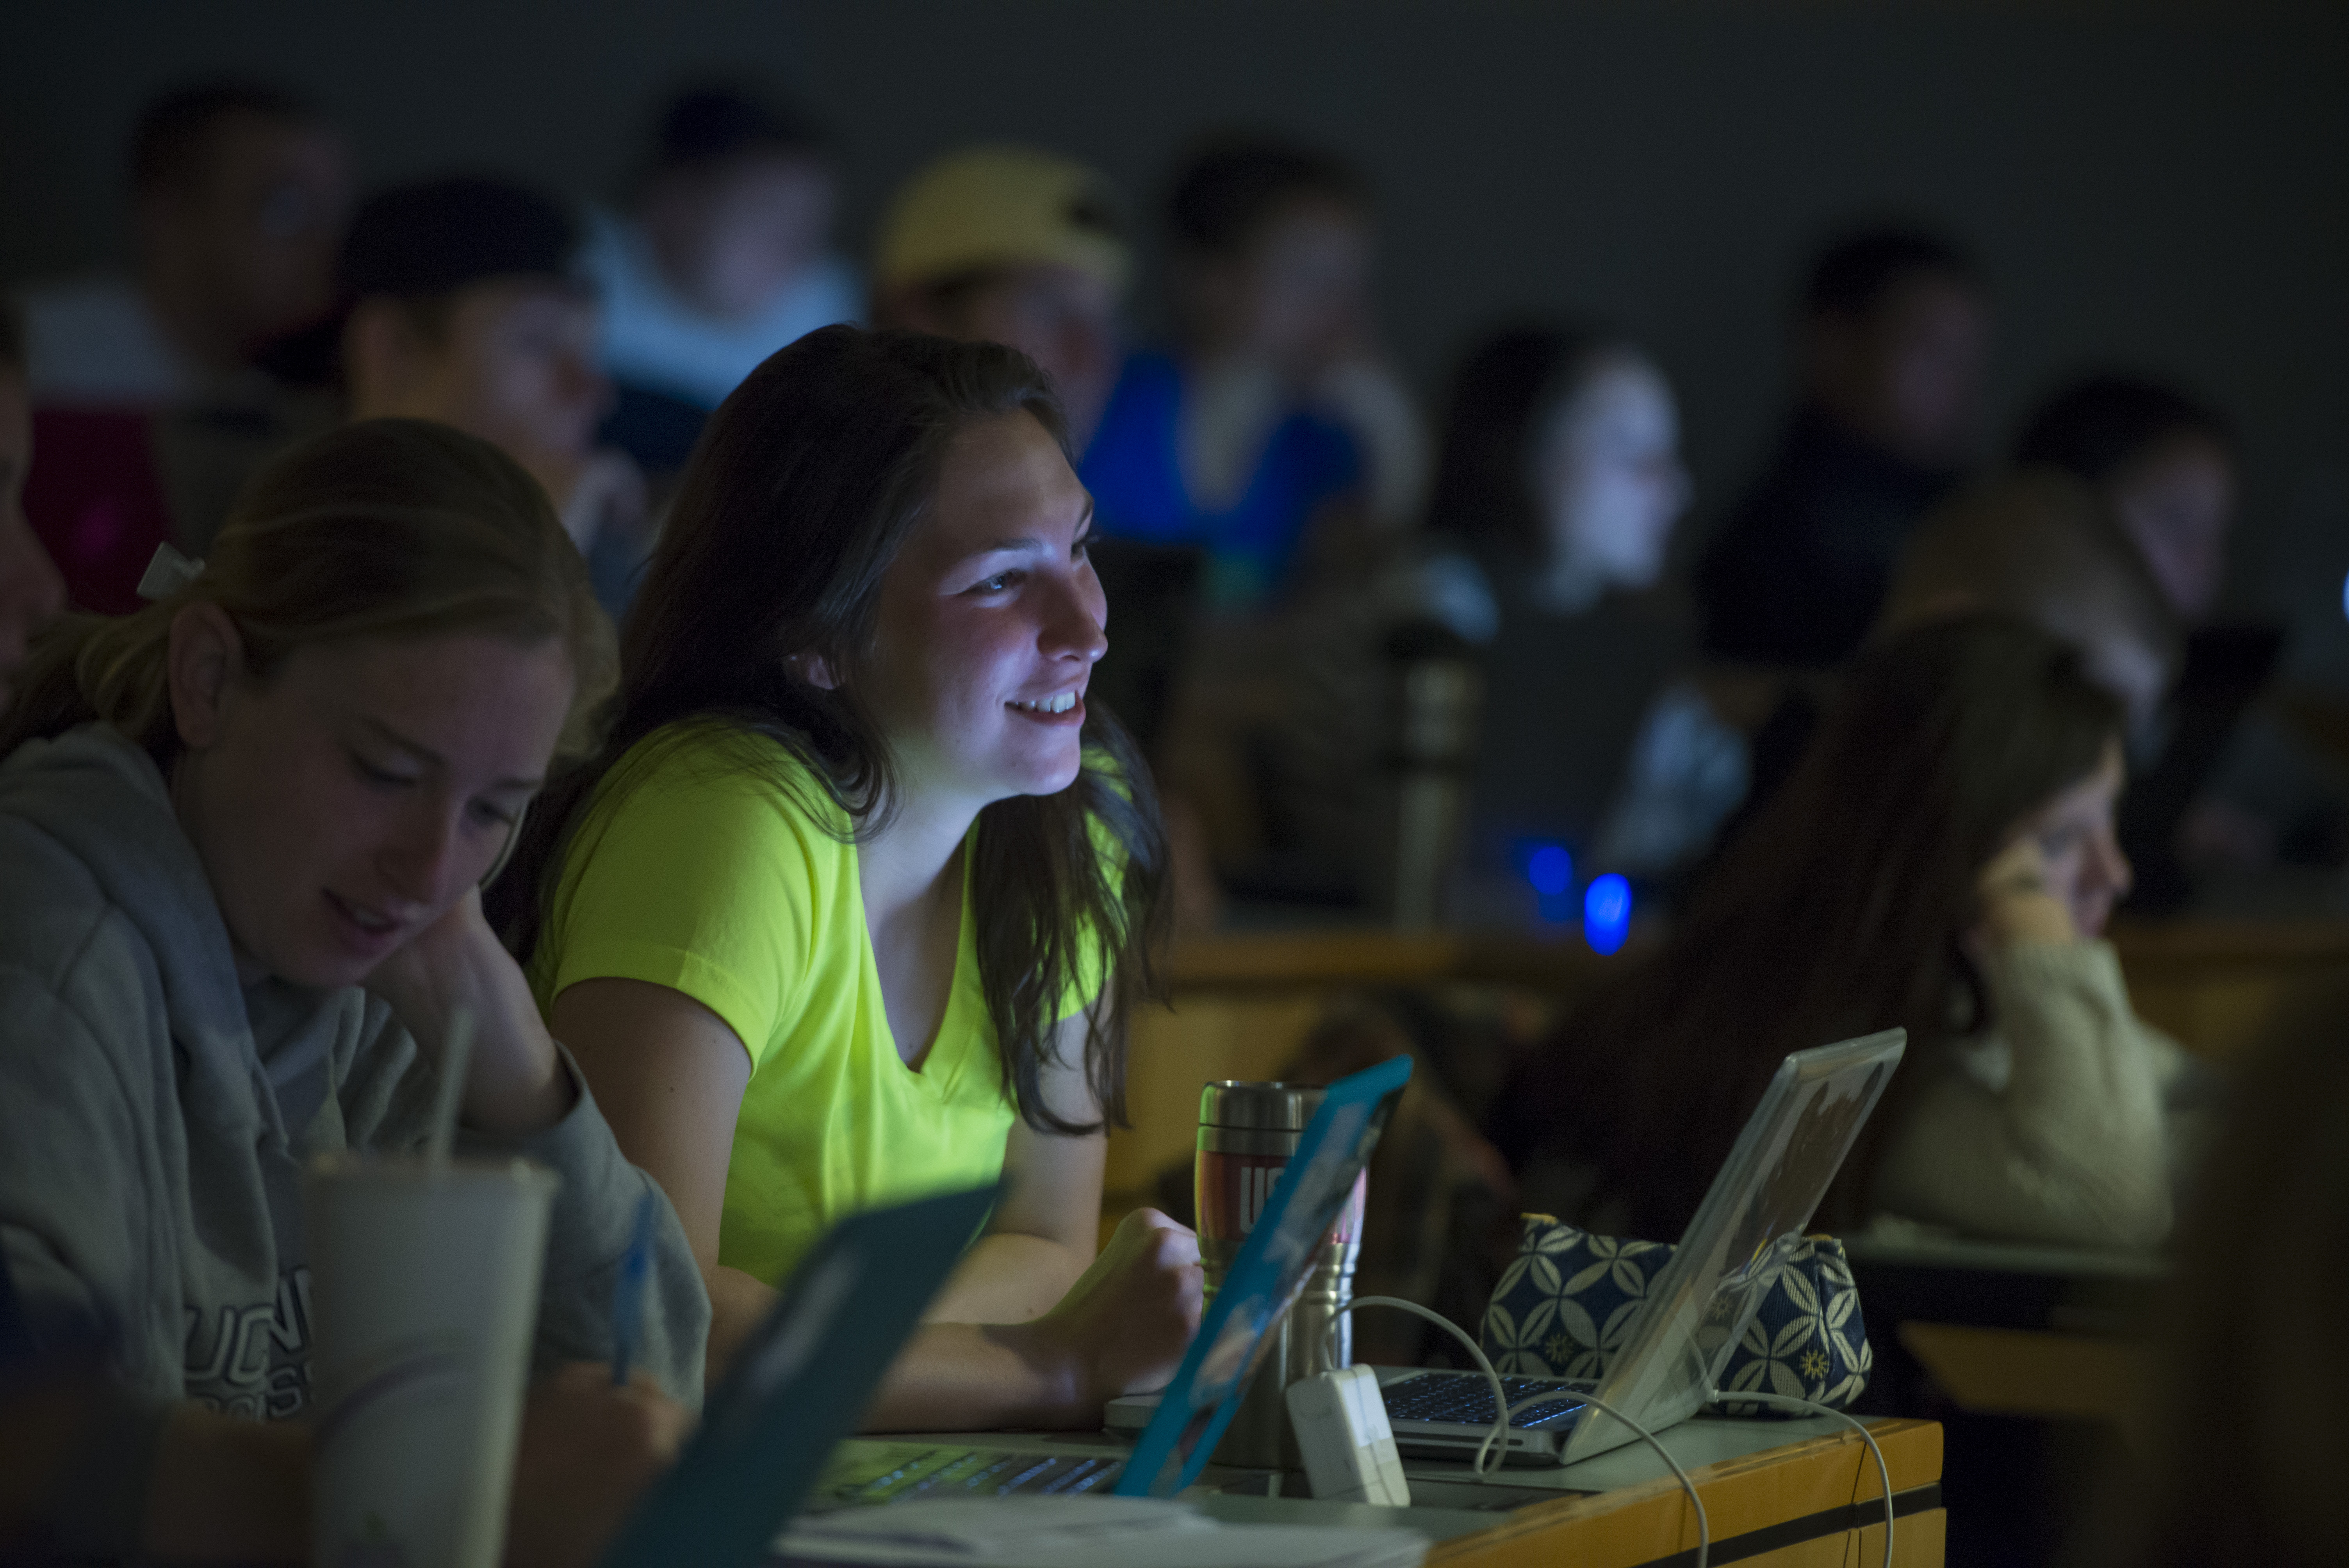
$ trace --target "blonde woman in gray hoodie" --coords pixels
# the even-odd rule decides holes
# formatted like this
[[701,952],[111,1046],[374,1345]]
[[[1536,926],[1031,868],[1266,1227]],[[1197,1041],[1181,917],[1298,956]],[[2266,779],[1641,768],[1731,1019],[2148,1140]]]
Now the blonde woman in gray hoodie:
[[[137,615],[66,621],[36,645],[0,732],[0,1252],[36,1339],[103,1338],[112,1348],[105,1393],[57,1442],[47,1529],[67,1555],[296,1561],[304,1557],[311,1329],[298,1177],[308,1158],[333,1150],[412,1150],[423,1141],[442,1040],[460,1008],[480,1022],[461,1098],[460,1140],[481,1154],[528,1156],[560,1173],[533,1354],[555,1388],[524,1432],[517,1525],[554,1449],[579,1456],[587,1432],[646,1470],[683,1419],[678,1404],[698,1401],[709,1307],[690,1251],[664,1200],[639,1361],[658,1382],[630,1402],[560,1367],[610,1357],[612,1290],[648,1179],[626,1162],[570,1057],[545,1032],[523,976],[483,922],[478,894],[551,765],[588,747],[593,712],[614,683],[612,639],[582,563],[537,485],[487,443],[423,421],[375,420],[347,427],[282,457],[251,485],[205,563],[183,563]],[[565,1531],[626,1506],[627,1489],[559,1462],[574,1497]]]

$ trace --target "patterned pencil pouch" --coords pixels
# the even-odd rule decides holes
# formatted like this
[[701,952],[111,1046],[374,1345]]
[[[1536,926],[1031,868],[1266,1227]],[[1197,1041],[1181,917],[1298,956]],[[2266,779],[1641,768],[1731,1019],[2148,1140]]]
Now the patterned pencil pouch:
[[[1483,1347],[1501,1373],[1598,1380],[1605,1376],[1615,1353],[1625,1344],[1650,1284],[1673,1255],[1671,1244],[1594,1235],[1547,1215],[1526,1214],[1519,1254],[1503,1274],[1488,1305],[1480,1334]],[[1745,1388],[1804,1399],[1847,1409],[1865,1389],[1873,1358],[1844,1243],[1832,1236],[1812,1236],[1794,1246],[1727,1364],[1719,1385],[1724,1394]],[[1707,1414],[1791,1418],[1793,1412],[1727,1398],[1707,1407]]]

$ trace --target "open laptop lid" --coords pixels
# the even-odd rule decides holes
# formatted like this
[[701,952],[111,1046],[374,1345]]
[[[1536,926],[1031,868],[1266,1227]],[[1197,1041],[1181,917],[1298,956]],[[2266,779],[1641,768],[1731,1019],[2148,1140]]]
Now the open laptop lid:
[[[1666,1265],[1655,1276],[1625,1346],[1615,1357],[1596,1394],[1652,1432],[1679,1423],[1704,1405],[1772,1282],[1837,1171],[1904,1053],[1906,1031],[1895,1029],[1785,1057]],[[1636,1439],[1630,1429],[1595,1408],[1578,1426],[1560,1459],[1568,1463]]]
[[1273,1330],[1299,1295],[1312,1268],[1319,1245],[1348,1201],[1411,1074],[1411,1057],[1401,1056],[1330,1086],[1207,1312],[1197,1334],[1113,1490],[1120,1495],[1170,1497],[1195,1481],[1237,1409]]
[[647,1568],[688,1563],[706,1568],[762,1563],[776,1535],[798,1510],[833,1449],[860,1419],[887,1367],[986,1219],[999,1191],[990,1186],[854,1215],[835,1227],[796,1268],[778,1304],[740,1352],[676,1464],[637,1507],[599,1568]]

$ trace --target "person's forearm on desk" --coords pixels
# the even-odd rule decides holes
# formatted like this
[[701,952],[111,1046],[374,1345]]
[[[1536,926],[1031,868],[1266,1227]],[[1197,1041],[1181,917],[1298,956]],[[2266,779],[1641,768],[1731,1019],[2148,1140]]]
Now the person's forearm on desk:
[[1082,1251],[1061,1242],[1031,1234],[1007,1233],[984,1235],[970,1249],[923,1316],[926,1324],[1019,1325],[1041,1316],[1061,1299],[1095,1259],[1094,1248]]
[[1055,1305],[1031,1322],[986,1326],[935,1323],[925,1326],[898,1355],[863,1424],[867,1431],[968,1429],[999,1427],[1060,1429],[1098,1427],[1103,1403],[1121,1394],[1161,1387],[1172,1376],[1200,1321],[1203,1280],[1195,1234],[1155,1211],[1143,1209],[1128,1215],[1099,1258]]
[[706,1359],[705,1390],[714,1393],[739,1350],[771,1310],[781,1293],[744,1272],[722,1265],[704,1264],[703,1278],[709,1298],[711,1316]]
[[[531,1391],[524,1406],[510,1502],[507,1562],[527,1568],[585,1568],[596,1559],[639,1495],[673,1460],[688,1423],[688,1411],[645,1376],[628,1387],[614,1388],[609,1367],[585,1363],[569,1366]],[[313,1434],[307,1422],[254,1422],[181,1403],[166,1416],[147,1490],[139,1542],[147,1556],[181,1563],[300,1563],[309,1560]]]
[[[1098,1253],[1107,1132],[1071,1133],[1041,1130],[1023,1117],[1013,1123],[1005,1143],[1001,1192],[985,1234],[972,1246],[925,1315],[926,1323],[1001,1325],[1031,1322],[1053,1309],[1092,1265]],[[1036,1091],[1049,1109],[1072,1126],[1101,1125],[1104,1119],[1081,1065],[1085,1059],[1084,1021],[1080,1016],[1059,1026],[1054,1059],[1039,1075]]]

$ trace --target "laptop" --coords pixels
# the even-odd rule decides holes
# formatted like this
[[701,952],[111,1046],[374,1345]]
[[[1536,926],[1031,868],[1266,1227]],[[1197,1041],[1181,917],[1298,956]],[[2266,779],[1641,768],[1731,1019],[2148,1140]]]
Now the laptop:
[[[1633,1429],[1578,1397],[1590,1392],[1652,1433],[1678,1424],[1709,1402],[1726,1363],[1878,1099],[1905,1050],[1905,1031],[1896,1029],[1789,1055],[1778,1068],[1665,1267],[1656,1274],[1626,1342],[1598,1382],[1505,1376],[1500,1379],[1510,1404],[1554,1390],[1558,1397],[1512,1417],[1503,1463],[1566,1465],[1638,1439]],[[1398,1449],[1419,1459],[1469,1460],[1486,1438],[1495,1416],[1490,1385],[1480,1371],[1376,1368]]]
[[647,1495],[601,1561],[600,1568],[651,1568],[688,1562],[714,1568],[764,1563],[778,1532],[796,1514],[839,1442],[854,1427],[887,1367],[978,1229],[999,1196],[993,1186],[854,1215],[837,1225],[796,1268],[780,1300],[740,1355],[677,1462]]
[[1131,1452],[1057,1453],[990,1446],[858,1439],[843,1443],[809,1504],[810,1508],[895,1502],[916,1497],[1101,1494],[1169,1497],[1195,1480],[1233,1416],[1276,1329],[1311,1274],[1319,1243],[1344,1208],[1410,1077],[1411,1058],[1400,1057],[1330,1085],[1204,1317],[1200,1329]]

